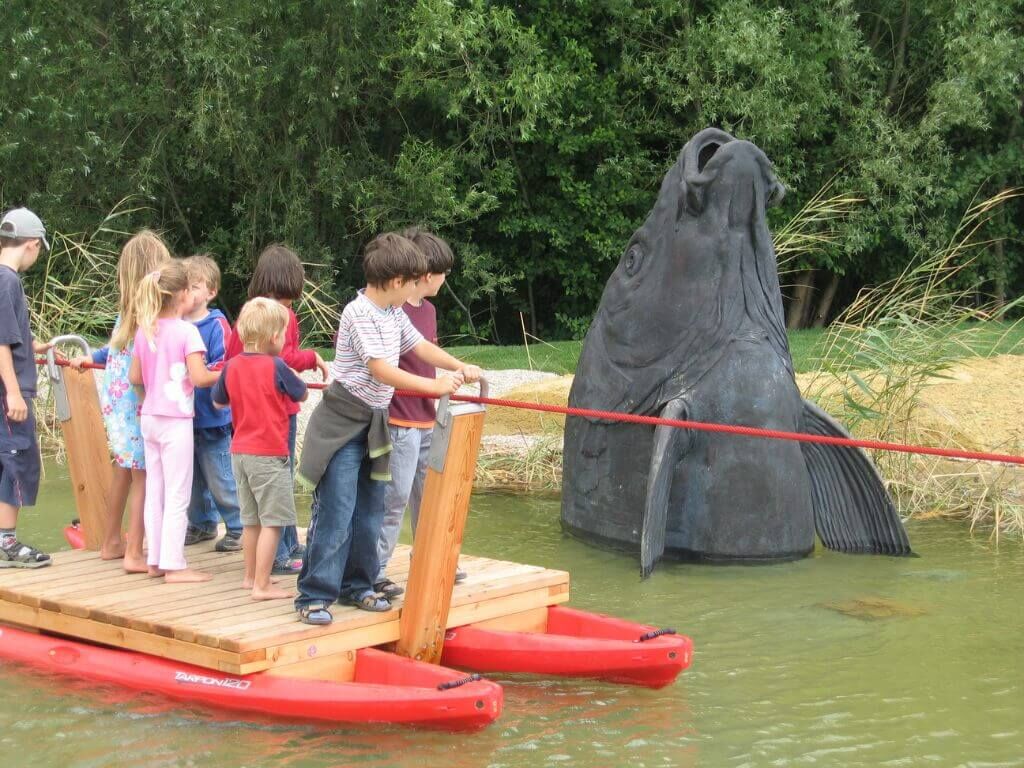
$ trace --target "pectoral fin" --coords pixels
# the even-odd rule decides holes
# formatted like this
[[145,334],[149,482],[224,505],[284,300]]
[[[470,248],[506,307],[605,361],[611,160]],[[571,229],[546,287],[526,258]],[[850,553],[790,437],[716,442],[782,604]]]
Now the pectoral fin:
[[[849,553],[873,553],[895,555],[912,555],[908,538],[898,514],[877,470],[865,452],[857,448],[808,443],[800,443],[810,477],[816,530],[826,548]],[[805,433],[849,438],[849,433],[828,414],[812,403],[804,401],[803,420]]]
[[[660,425],[655,428],[641,536],[641,578],[647,578],[664,552],[665,544],[668,507],[675,467],[685,451],[688,443],[688,432],[678,428]],[[682,398],[669,401],[662,410],[661,417],[671,419],[686,419],[687,403]]]

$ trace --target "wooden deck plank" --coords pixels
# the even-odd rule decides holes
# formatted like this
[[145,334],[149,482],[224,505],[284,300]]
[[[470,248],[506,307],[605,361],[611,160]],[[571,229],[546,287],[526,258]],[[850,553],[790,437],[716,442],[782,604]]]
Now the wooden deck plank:
[[[38,572],[0,572],[0,620],[51,632],[156,655],[233,674],[243,674],[285,665],[306,665],[309,659],[397,641],[405,596],[395,600],[393,610],[379,614],[344,606],[334,606],[335,622],[328,627],[314,627],[297,622],[291,600],[257,602],[241,586],[243,563],[241,553],[216,553],[212,542],[188,548],[189,564],[214,574],[210,582],[176,585],[141,574],[124,574],[119,561],[102,561],[95,552],[57,552],[53,566]],[[463,554],[458,561],[468,578],[454,587],[448,627],[530,611],[568,599],[568,573],[533,566]],[[410,548],[398,546],[386,573],[394,582],[405,586],[409,574]],[[281,577],[285,585],[294,583],[293,577]]]

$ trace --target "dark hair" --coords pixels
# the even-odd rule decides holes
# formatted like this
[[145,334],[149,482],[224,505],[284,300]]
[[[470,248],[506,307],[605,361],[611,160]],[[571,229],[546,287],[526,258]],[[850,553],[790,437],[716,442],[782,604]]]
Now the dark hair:
[[395,278],[401,278],[405,280],[417,279],[428,272],[428,266],[426,256],[412,241],[396,233],[386,233],[376,237],[365,246],[363,253],[363,268],[367,283],[380,288]]
[[7,248],[16,248],[21,246],[34,240],[42,240],[38,237],[31,237],[15,238],[0,234],[0,249]]
[[409,227],[400,234],[413,242],[419,250],[423,253],[427,260],[427,272],[433,274],[445,274],[451,270],[454,264],[454,256],[447,242],[430,232],[423,230],[418,227]]
[[303,266],[297,254],[283,244],[273,244],[266,247],[260,254],[248,288],[248,298],[267,297],[276,299],[297,300],[302,296],[305,275]]

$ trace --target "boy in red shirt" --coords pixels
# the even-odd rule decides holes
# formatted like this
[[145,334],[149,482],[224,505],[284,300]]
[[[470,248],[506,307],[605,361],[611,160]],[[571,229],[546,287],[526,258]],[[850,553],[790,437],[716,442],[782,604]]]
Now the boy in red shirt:
[[245,563],[244,588],[251,589],[254,600],[292,598],[293,592],[274,587],[270,578],[282,528],[297,524],[289,452],[289,417],[293,404],[304,401],[308,395],[307,386],[278,356],[284,346],[289,317],[286,308],[270,298],[253,298],[243,307],[236,325],[236,333],[243,346],[243,352],[228,361],[211,394],[215,407],[231,407],[234,433],[231,443],[232,468],[237,485],[243,532],[243,548]]
[[[373,588],[390,599],[405,591],[385,576],[385,569],[397,543],[406,507],[410,510],[413,535],[416,529],[436,413],[434,401],[426,398],[394,396],[389,407],[389,426],[393,448],[390,463],[392,477],[385,492],[385,511],[378,547],[380,568]],[[447,243],[431,233],[411,227],[401,234],[414,243],[427,259],[428,272],[420,278],[415,294],[401,307],[416,329],[431,343],[438,344],[436,309],[428,299],[438,294],[454,264],[454,256]],[[400,357],[399,368],[415,375],[433,379],[437,370],[411,351]],[[475,366],[467,366],[466,378],[479,379],[480,370]],[[466,573],[457,569],[456,582],[464,580]]]

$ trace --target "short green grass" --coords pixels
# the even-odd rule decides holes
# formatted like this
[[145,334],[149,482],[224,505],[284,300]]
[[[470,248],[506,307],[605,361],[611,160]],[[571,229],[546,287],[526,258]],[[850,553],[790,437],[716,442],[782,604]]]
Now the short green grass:
[[[527,369],[563,374],[574,373],[582,345],[582,341],[557,341],[505,346],[483,345],[445,346],[446,351],[466,362],[478,365],[486,370]],[[963,350],[964,357],[970,352],[986,357],[998,354],[1024,353],[1024,323],[990,322],[978,325],[969,350]],[[789,342],[796,372],[802,373],[819,369],[819,360],[828,329],[808,329],[789,332]],[[326,360],[333,358],[333,350],[319,350]]]

